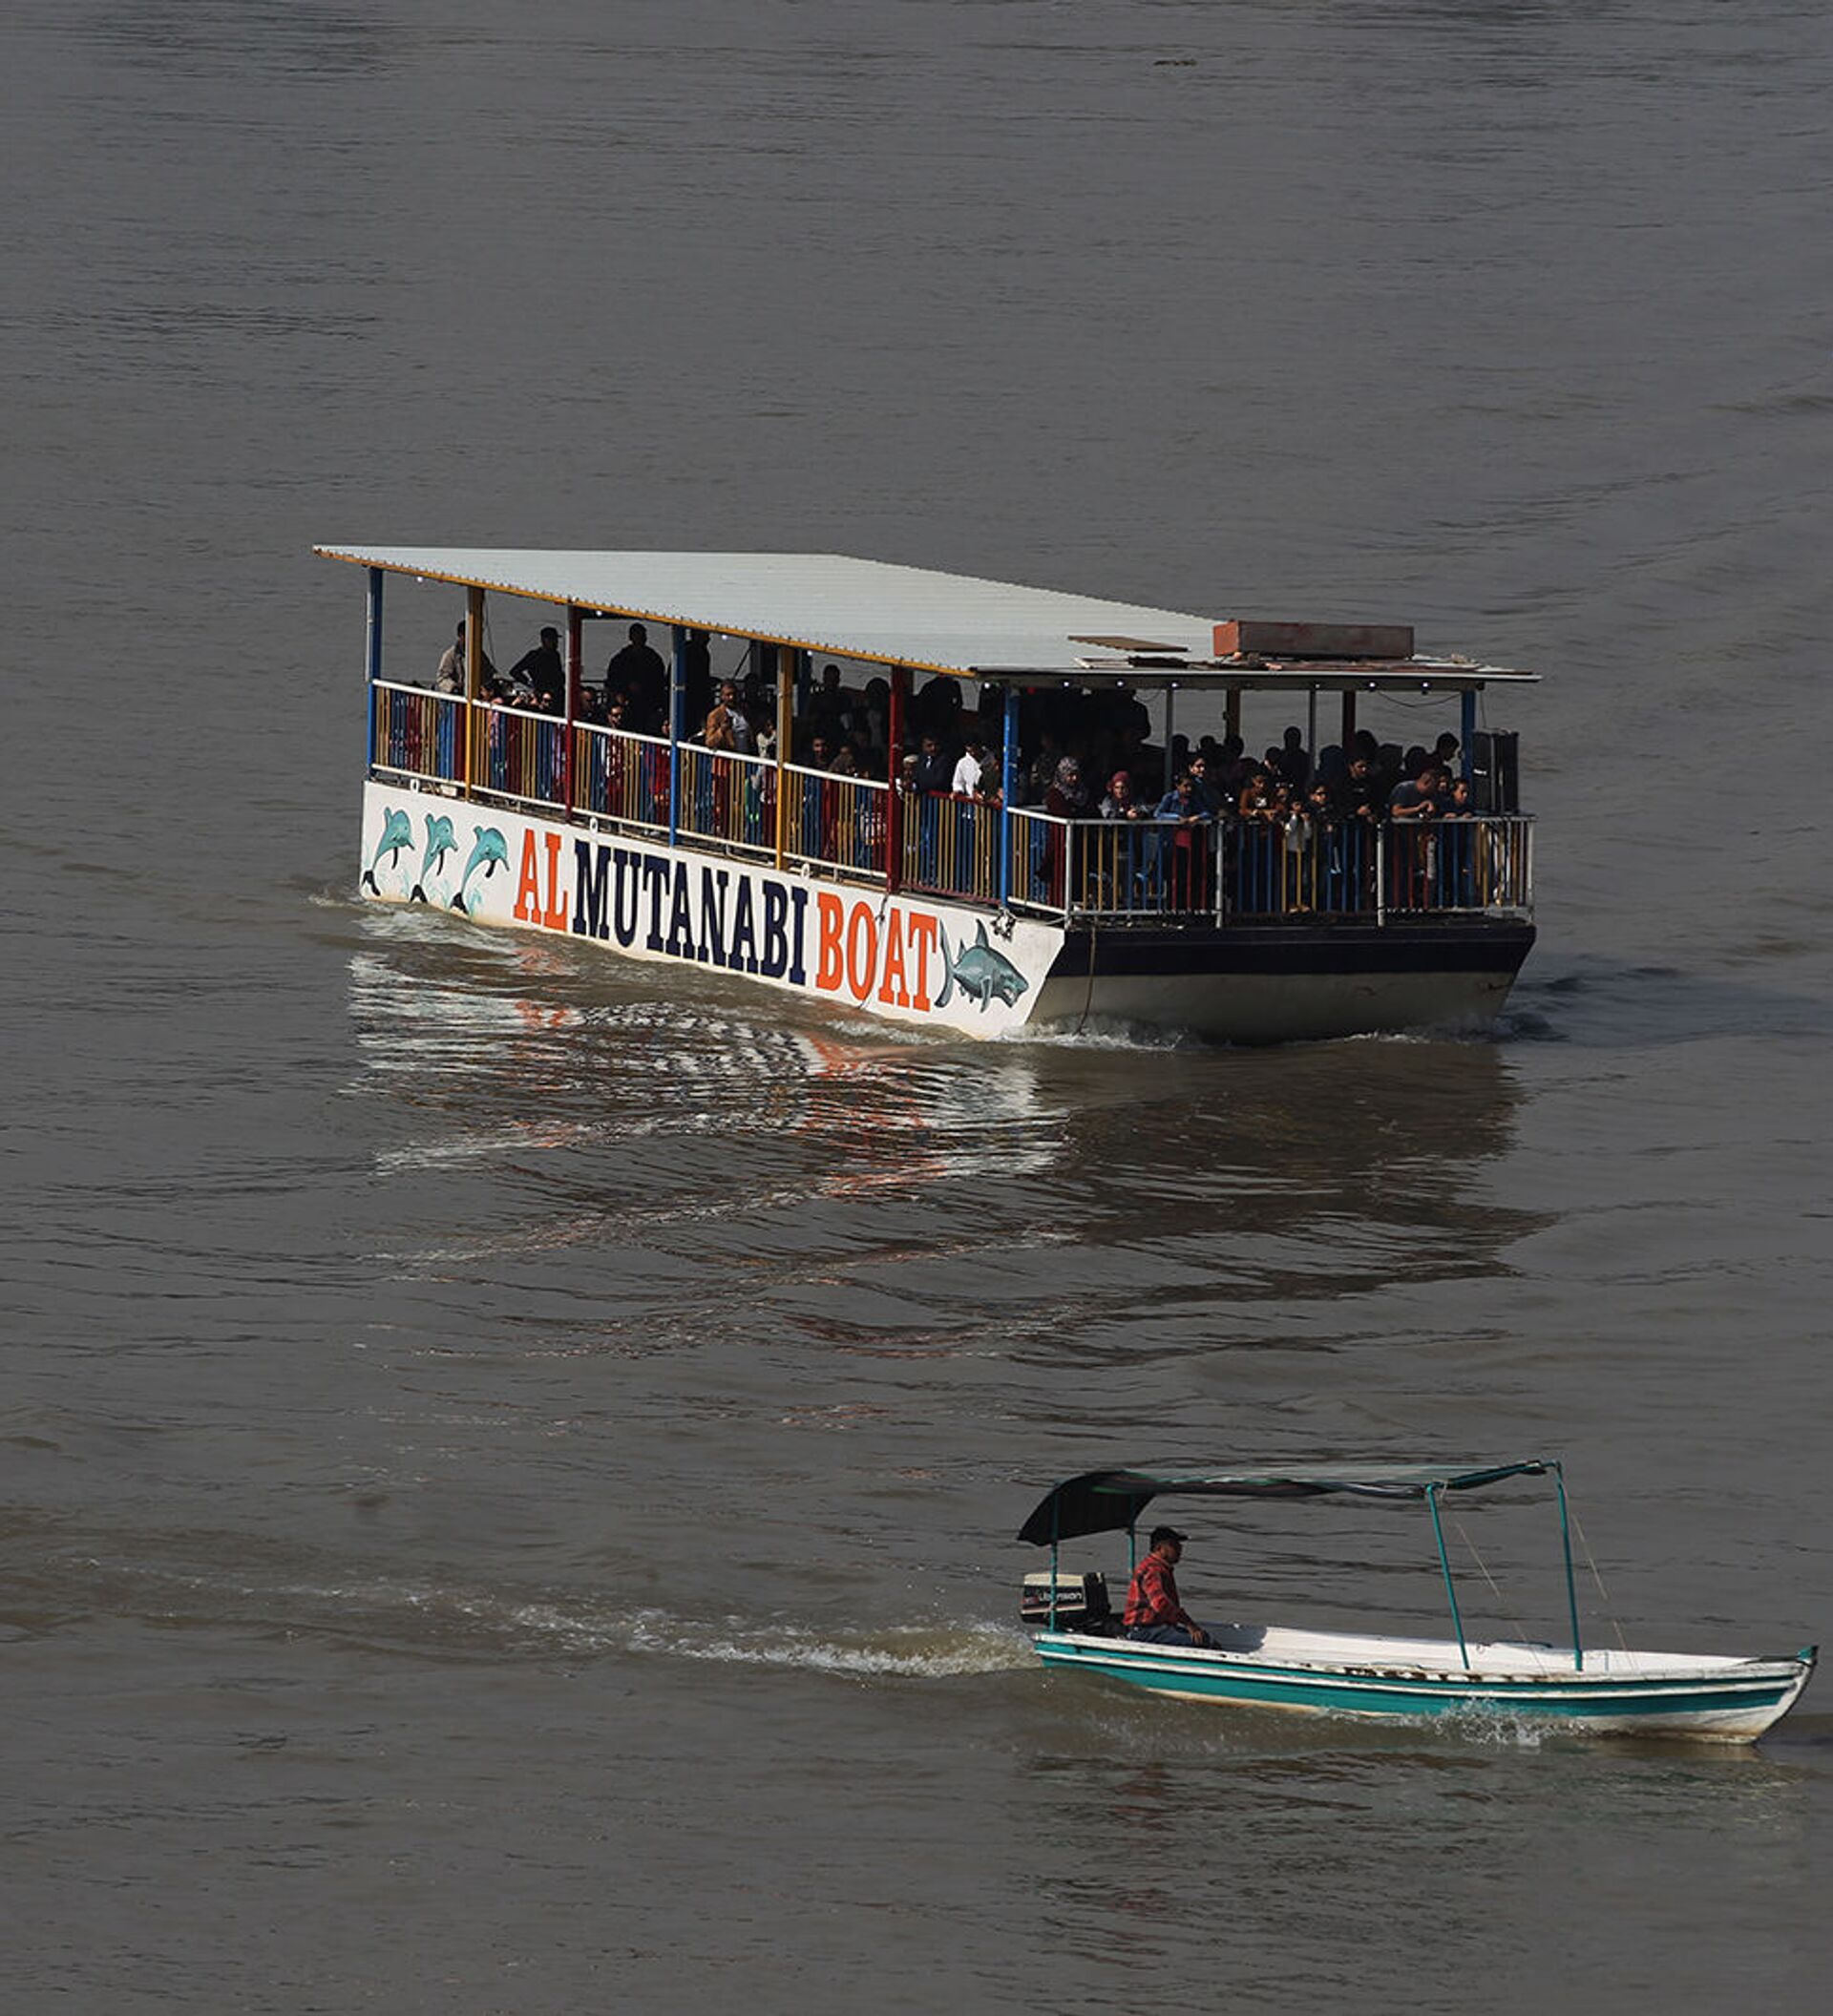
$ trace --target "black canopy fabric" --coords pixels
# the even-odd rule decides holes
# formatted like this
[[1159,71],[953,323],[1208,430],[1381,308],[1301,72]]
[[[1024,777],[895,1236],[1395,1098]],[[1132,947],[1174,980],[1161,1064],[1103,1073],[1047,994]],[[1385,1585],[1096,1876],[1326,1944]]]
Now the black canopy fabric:
[[1162,1475],[1130,1469],[1087,1472],[1054,1486],[1031,1514],[1018,1535],[1019,1541],[1043,1545],[1089,1534],[1128,1528],[1154,1498],[1163,1495],[1223,1496],[1265,1499],[1295,1499],[1339,1493],[1384,1499],[1421,1500],[1434,1487],[1454,1491],[1473,1489],[1517,1476],[1543,1476],[1555,1466],[1546,1460],[1528,1460],[1500,1464],[1442,1463],[1276,1465],[1200,1476]]

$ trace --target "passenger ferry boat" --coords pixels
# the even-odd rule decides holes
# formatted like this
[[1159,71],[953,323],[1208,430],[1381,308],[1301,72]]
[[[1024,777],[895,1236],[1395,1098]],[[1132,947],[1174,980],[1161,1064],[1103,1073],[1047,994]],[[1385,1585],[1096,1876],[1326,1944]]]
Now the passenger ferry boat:
[[[1457,658],[1418,655],[1404,627],[1224,620],[832,555],[697,554],[319,546],[367,572],[369,736],[361,888],[370,899],[455,910],[473,920],[590,938],[635,956],[713,968],[872,1015],[980,1036],[1112,1020],[1256,1042],[1485,1023],[1499,1010],[1532,942],[1532,826],[1514,803],[1511,736],[1479,734],[1479,698],[1535,676]],[[1167,785],[1177,725],[1238,729],[1245,696],[1277,695],[1317,759],[1321,723],[1345,750],[1371,698],[1443,699],[1479,810],[1448,820],[1112,822],[1020,803],[1020,746],[1045,710],[1113,704],[1117,690],[1156,705]],[[916,793],[895,777],[838,776],[804,761],[815,661],[832,659],[885,677],[892,769],[938,679],[971,687],[1003,762],[999,794]],[[638,733],[587,719],[584,635],[603,619],[642,621],[670,644],[664,733]],[[384,664],[384,590],[390,575],[460,586],[466,594],[462,691],[437,691]],[[488,598],[521,598],[564,635],[565,698],[553,714],[501,703],[484,685]],[[695,654],[737,654],[775,700],[770,757],[706,748],[686,705]]]

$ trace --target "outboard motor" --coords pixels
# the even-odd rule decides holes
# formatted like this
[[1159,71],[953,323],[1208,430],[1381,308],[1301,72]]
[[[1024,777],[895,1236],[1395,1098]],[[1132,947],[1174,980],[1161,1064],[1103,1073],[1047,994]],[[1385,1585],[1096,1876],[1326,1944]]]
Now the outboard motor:
[[[1075,1574],[1058,1573],[1055,1578],[1055,1628],[1098,1635],[1113,1635],[1114,1622],[1105,1576],[1097,1572]],[[1026,1574],[1022,1580],[1020,1611],[1022,1625],[1033,1629],[1051,1628],[1052,1575],[1047,1572]]]

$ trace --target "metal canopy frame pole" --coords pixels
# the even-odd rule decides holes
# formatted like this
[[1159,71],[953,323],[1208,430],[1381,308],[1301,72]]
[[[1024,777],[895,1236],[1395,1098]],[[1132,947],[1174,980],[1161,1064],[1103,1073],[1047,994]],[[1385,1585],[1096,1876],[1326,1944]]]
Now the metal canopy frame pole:
[[1473,781],[1474,746],[1477,718],[1477,696],[1474,689],[1467,689],[1461,696],[1461,768],[1464,781]]
[[676,624],[671,630],[667,719],[668,724],[669,800],[668,843],[671,849],[678,844],[680,802],[680,751],[685,705],[685,677],[686,629]]
[[809,654],[798,650],[790,650],[787,664],[779,652],[776,691],[775,803],[775,866],[780,872],[786,866],[789,825],[789,806],[786,766],[790,759],[795,702],[806,682]]
[[1308,689],[1307,730],[1307,752],[1309,766],[1307,786],[1315,779],[1317,760],[1317,737],[1318,689],[1314,683]]
[[1173,750],[1174,706],[1175,684],[1168,680],[1164,694],[1164,754],[1162,794],[1169,794],[1174,783]]
[[1438,1553],[1463,1664],[1467,1672],[1471,1668],[1460,1609],[1448,1560],[1443,1530],[1439,1501],[1442,1486],[1436,1483],[1426,1487],[1426,1498],[1431,1517]]
[[372,567],[368,570],[368,599],[366,643],[366,675],[368,689],[368,765],[372,770],[376,762],[378,696],[375,689],[381,678],[382,662],[384,570]]
[[582,672],[582,616],[579,606],[570,603],[566,605],[566,637],[564,738],[561,771],[562,801],[566,816],[570,821],[575,811],[575,769],[576,722],[579,704]]
[[892,668],[887,727],[888,755],[886,845],[886,889],[895,893],[902,888],[904,805],[902,791],[902,745],[911,674],[906,666],[896,665]]
[[1011,898],[1013,837],[1012,812],[1017,790],[1020,695],[1016,683],[1008,683],[1004,689],[1001,772],[999,890],[1001,908],[1009,911]]
[[475,726],[482,682],[483,640],[485,596],[482,587],[473,586],[468,589],[466,637],[466,730],[464,774],[467,799],[474,795],[478,753]]
[[1052,1530],[1050,1559],[1050,1584],[1048,1616],[1049,1628],[1053,1631],[1057,1628],[1058,1605],[1057,1596],[1058,1579],[1060,1506],[1053,1497],[1052,1511]]
[[1583,1659],[1570,1538],[1569,1510],[1561,1461],[1555,1460],[1552,1464],[1559,1507],[1562,1544],[1574,1659],[1575,1670],[1583,1671]]

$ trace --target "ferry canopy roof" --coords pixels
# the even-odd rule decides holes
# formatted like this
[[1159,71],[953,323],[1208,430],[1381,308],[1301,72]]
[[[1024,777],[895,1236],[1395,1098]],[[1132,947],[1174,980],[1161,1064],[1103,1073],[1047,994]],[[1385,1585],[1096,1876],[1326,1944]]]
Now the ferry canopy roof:
[[1452,1491],[1470,1490],[1513,1477],[1545,1475],[1554,1466],[1542,1459],[1496,1464],[1432,1462],[1395,1465],[1361,1462],[1269,1466],[1199,1475],[1148,1473],[1135,1468],[1085,1473],[1056,1485],[1033,1511],[1017,1537],[1022,1542],[1041,1544],[1132,1526],[1147,1504],[1160,1495],[1221,1496],[1264,1499],[1297,1499],[1338,1493],[1384,1499],[1420,1500],[1433,1487]]
[[371,568],[516,595],[606,615],[756,640],[837,657],[975,678],[1060,677],[1079,683],[1314,685],[1332,688],[1380,685],[1474,687],[1492,680],[1526,681],[1534,676],[1458,660],[1416,658],[1361,664],[1317,661],[1237,668],[1213,662],[1213,618],[831,554],[611,552],[320,545],[317,553]]

